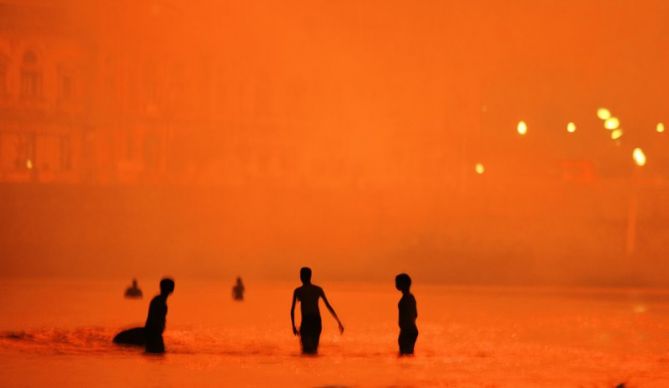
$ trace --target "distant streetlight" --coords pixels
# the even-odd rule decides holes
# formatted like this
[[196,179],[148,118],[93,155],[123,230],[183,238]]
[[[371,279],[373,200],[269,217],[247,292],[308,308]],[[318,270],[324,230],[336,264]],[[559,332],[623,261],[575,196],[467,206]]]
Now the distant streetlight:
[[660,122],[661,123],[658,123],[656,127],[656,131],[659,133],[663,133],[665,131],[665,127],[664,123]]
[[611,118],[611,114],[609,110],[606,108],[599,108],[597,111],[597,117],[602,120],[606,120],[610,118]]
[[[631,256],[635,253],[636,244],[638,209],[640,185],[639,176],[640,178],[641,169],[634,169],[633,175],[632,194],[630,197],[628,209],[626,235],[626,252],[627,256]],[[646,155],[640,147],[635,147],[632,153],[632,157],[636,166],[642,167],[646,165],[647,161]]]
[[475,172],[480,175],[482,175],[486,170],[483,164],[481,163],[476,163],[475,168]]
[[612,130],[610,136],[612,140],[616,140],[620,139],[623,135],[623,130],[619,128],[617,129]]
[[522,136],[526,135],[528,129],[527,125],[525,121],[522,120],[518,122],[517,126],[517,130],[518,134]]
[[609,130],[614,130],[619,128],[620,124],[620,122],[618,118],[614,117],[610,117],[604,121],[604,127]]
[[641,167],[646,165],[647,161],[646,155],[645,154],[641,148],[637,147],[633,150],[632,156],[634,161],[637,166]]
[[568,133],[574,133],[576,131],[576,127],[575,123],[571,122],[569,122],[566,128]]

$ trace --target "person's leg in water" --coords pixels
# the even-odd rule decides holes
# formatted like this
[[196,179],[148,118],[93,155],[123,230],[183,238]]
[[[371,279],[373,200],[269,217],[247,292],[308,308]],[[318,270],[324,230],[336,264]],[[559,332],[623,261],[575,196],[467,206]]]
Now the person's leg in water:
[[302,347],[302,352],[305,354],[316,354],[318,350],[319,340],[322,329],[321,317],[302,317],[302,321],[300,327],[300,339]]
[[398,343],[400,348],[400,355],[414,355],[414,349],[418,334],[417,329],[413,328],[407,329],[401,329],[398,339]]
[[147,353],[160,354],[165,352],[165,348],[162,333],[152,333],[147,330],[146,337],[146,345],[145,350]]

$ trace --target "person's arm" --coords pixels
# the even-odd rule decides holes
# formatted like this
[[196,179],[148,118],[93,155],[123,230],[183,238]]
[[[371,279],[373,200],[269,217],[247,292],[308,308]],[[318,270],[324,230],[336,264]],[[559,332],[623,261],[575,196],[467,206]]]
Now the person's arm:
[[297,290],[295,290],[293,294],[291,308],[290,314],[291,316],[291,321],[293,333],[294,335],[298,335],[299,333],[295,325],[294,312],[296,301],[296,296]]
[[332,306],[330,304],[324,293],[324,292],[321,288],[321,296],[327,308],[335,319],[337,321],[340,333],[343,334],[344,330],[344,328],[341,322]]

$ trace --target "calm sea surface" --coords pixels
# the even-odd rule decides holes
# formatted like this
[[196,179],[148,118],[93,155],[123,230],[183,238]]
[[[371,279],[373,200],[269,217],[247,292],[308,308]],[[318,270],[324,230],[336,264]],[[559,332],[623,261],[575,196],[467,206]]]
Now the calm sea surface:
[[325,324],[318,357],[300,357],[298,339],[291,334],[289,311],[292,288],[298,284],[260,283],[247,279],[247,299],[242,303],[231,301],[232,280],[218,283],[177,279],[176,293],[170,298],[165,342],[169,353],[162,357],[146,356],[141,350],[115,347],[110,340],[121,329],[143,324],[149,299],[157,292],[157,279],[139,279],[146,298],[139,300],[123,299],[124,281],[20,280],[0,280],[0,387],[38,386],[185,386],[414,387],[611,387],[625,381],[628,387],[669,387],[669,291],[511,288],[475,288],[416,285],[414,291],[419,308],[417,355],[412,358],[397,358],[396,352],[398,292],[389,284],[365,284],[321,283],[347,329],[342,337],[322,306]]

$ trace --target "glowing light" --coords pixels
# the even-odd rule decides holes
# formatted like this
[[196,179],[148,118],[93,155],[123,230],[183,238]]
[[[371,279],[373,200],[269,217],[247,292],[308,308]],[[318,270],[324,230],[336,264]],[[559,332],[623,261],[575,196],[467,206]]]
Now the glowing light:
[[480,175],[486,172],[484,165],[481,163],[476,163],[475,168],[476,173]]
[[646,164],[647,160],[646,156],[642,149],[638,147],[634,149],[632,154],[633,158],[634,161],[637,166],[643,166]]
[[635,305],[633,308],[634,313],[641,314],[647,312],[647,310],[648,310],[646,306],[642,304],[637,304],[639,305]]
[[597,117],[602,120],[606,120],[610,118],[611,118],[611,114],[609,110],[606,108],[599,108],[597,111]]
[[619,119],[615,117],[610,117],[604,121],[604,126],[606,129],[613,130],[619,128],[620,124]]
[[31,160],[27,160],[26,163],[26,168],[30,170],[31,169],[33,168],[33,162]]
[[567,132],[570,133],[574,133],[576,131],[576,127],[575,123],[571,122],[570,121],[567,125]]
[[665,131],[665,127],[664,123],[660,122],[661,123],[658,123],[656,127],[656,131],[659,133],[663,133]]
[[528,128],[526,122],[521,120],[517,125],[517,132],[522,136],[524,136],[527,132]]
[[615,129],[612,131],[611,132],[610,136],[612,140],[616,140],[620,139],[623,135],[623,130],[618,128],[619,129]]

